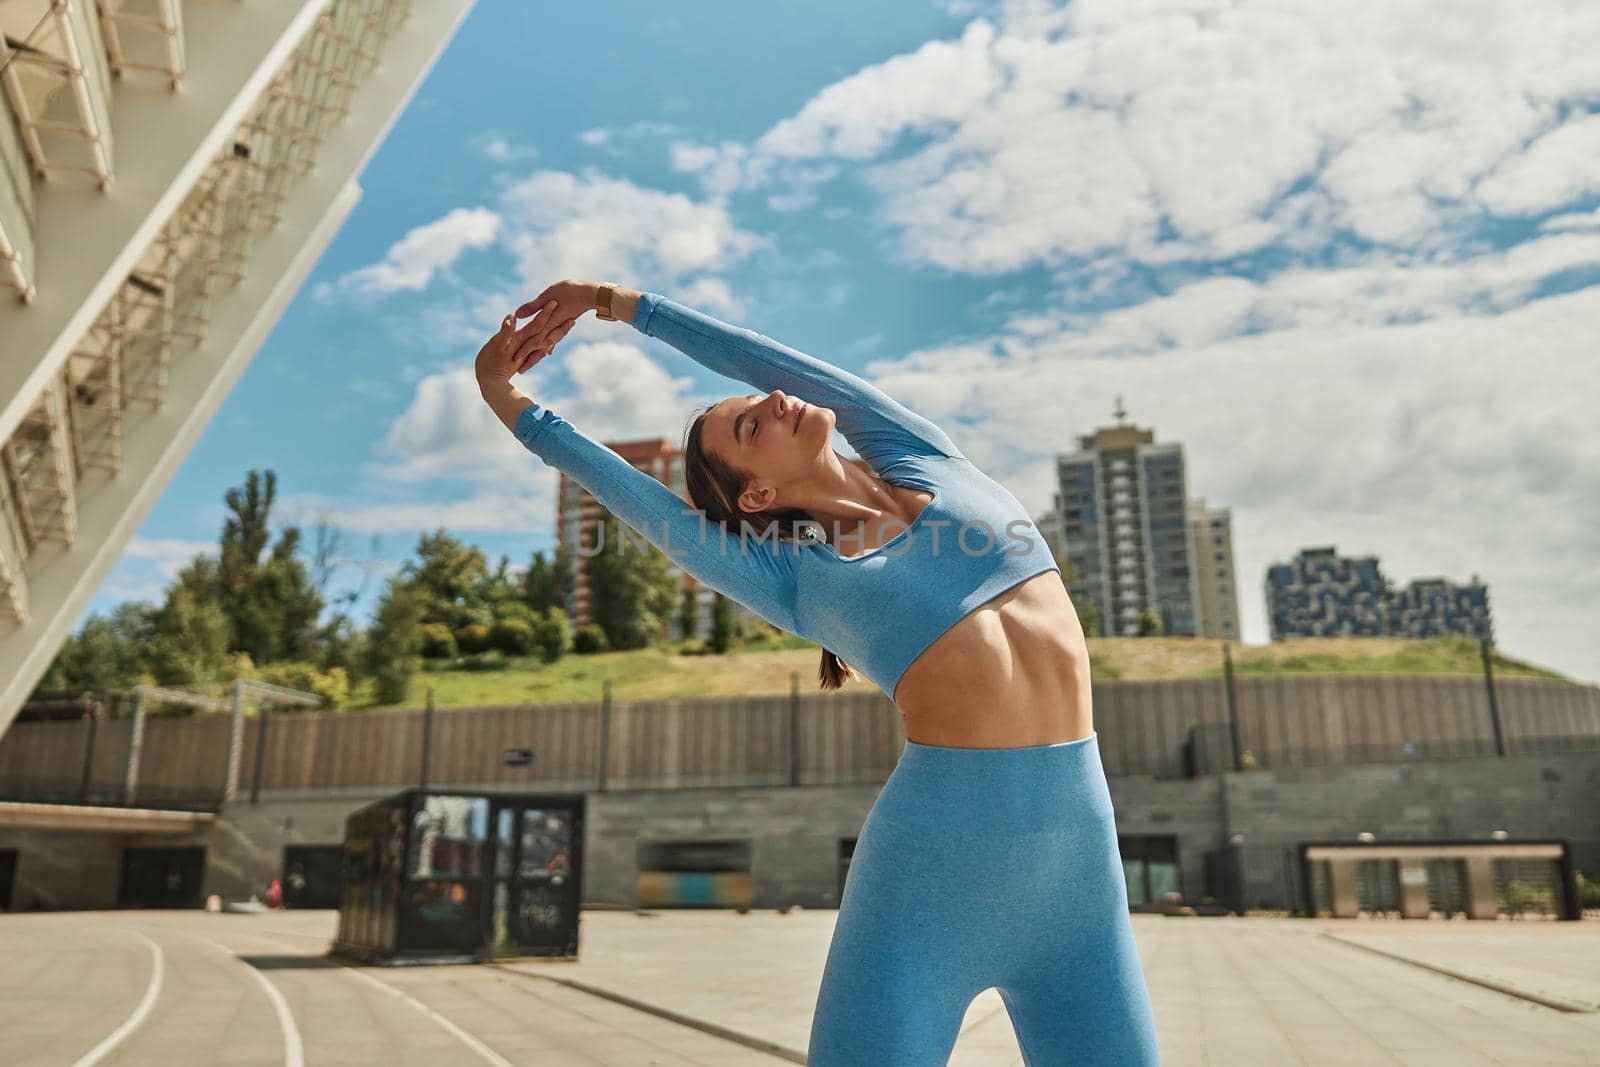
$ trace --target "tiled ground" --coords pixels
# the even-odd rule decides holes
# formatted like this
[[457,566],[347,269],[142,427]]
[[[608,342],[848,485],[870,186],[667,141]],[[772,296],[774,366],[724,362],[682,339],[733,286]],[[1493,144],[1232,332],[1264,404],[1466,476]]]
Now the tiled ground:
[[[340,966],[323,958],[337,922],[331,911],[244,915],[189,912],[104,912],[0,916],[0,1060],[9,1065],[70,1065],[109,1045],[99,1064],[193,1064],[528,1064],[543,1067],[801,1063],[835,912],[586,912],[581,923],[581,960],[493,966],[363,968]],[[1463,1067],[1600,1063],[1600,1011],[1562,1011],[1363,950],[1364,945],[1517,990],[1600,1010],[1600,923],[1318,922],[1133,917],[1166,1065],[1394,1064]],[[971,1002],[951,1067],[1022,1065],[1012,1026],[997,993],[990,989]]]

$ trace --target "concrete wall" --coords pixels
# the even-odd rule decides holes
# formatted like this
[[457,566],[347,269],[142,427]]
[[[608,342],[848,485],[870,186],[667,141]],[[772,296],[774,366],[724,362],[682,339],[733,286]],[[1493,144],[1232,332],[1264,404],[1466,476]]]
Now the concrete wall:
[[1212,776],[1187,780],[1162,780],[1142,776],[1110,778],[1109,782],[1119,835],[1177,836],[1181,884],[1186,899],[1197,901],[1206,894],[1203,853],[1220,845],[1226,838],[1222,803],[1223,785],[1221,776]]
[[0,828],[0,849],[18,850],[11,902],[13,911],[115,908],[119,882],[122,852],[124,845],[140,843],[123,834]]
[[[1123,775],[1109,780],[1120,834],[1176,836],[1185,898],[1195,902],[1207,894],[1204,855],[1241,833],[1245,865],[1244,900],[1271,905],[1293,904],[1296,886],[1285,859],[1302,840],[1353,841],[1365,830],[1385,842],[1447,838],[1489,840],[1490,831],[1504,829],[1512,839],[1570,838],[1575,866],[1600,875],[1600,754],[1570,754],[1231,773],[1183,781]],[[753,847],[753,906],[837,907],[840,839],[856,837],[882,783],[807,787],[667,789],[588,793],[583,901],[632,904],[638,842],[714,838],[750,839]],[[121,847],[203,845],[207,851],[203,891],[238,900],[260,894],[281,869],[285,845],[339,843],[346,815],[389,791],[347,791],[334,795],[264,796],[261,804],[237,803],[226,807],[212,827],[186,835],[139,836],[0,829],[0,848],[20,848],[14,907],[108,907],[114,905]]]
[[1600,753],[1565,754],[1249,772],[1223,776],[1228,832],[1242,834],[1245,853],[1245,901],[1289,902],[1284,853],[1304,841],[1354,841],[1361,832],[1371,832],[1379,842],[1436,839],[1489,840],[1493,830],[1505,830],[1511,839],[1569,838],[1574,867],[1600,876]]

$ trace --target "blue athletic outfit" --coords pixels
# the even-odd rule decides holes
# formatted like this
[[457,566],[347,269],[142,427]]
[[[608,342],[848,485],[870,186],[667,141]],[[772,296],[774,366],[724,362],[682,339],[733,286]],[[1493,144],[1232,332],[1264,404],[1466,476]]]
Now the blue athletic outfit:
[[[907,744],[858,835],[813,1019],[808,1062],[813,1067],[930,1067],[946,1063],[967,1005],[982,990],[997,987],[1012,1019],[1028,1067],[1075,1063],[1147,1066],[1158,1062],[1154,1023],[1134,944],[1112,810],[1095,733],[1086,738],[1052,745],[990,750]],[[834,410],[837,429],[876,473],[890,483],[929,492],[933,497],[908,527],[876,549],[847,557],[825,541],[786,541],[726,530],[659,482],[536,401],[517,417],[514,434],[528,449],[584,486],[595,498],[697,580],[735,599],[780,628],[818,642],[892,696],[907,667],[933,641],[977,606],[1057,563],[1018,500],[973,465],[940,429],[857,376],[750,330],[734,326],[656,294],[644,293],[631,323],[718,373]]]

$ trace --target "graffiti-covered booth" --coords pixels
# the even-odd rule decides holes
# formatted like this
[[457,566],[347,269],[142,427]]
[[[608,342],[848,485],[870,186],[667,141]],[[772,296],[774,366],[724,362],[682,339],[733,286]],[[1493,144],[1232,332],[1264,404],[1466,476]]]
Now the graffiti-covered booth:
[[346,818],[338,937],[333,952],[369,962],[461,962],[509,956],[577,957],[581,886],[584,795],[477,792],[412,788],[353,812]]

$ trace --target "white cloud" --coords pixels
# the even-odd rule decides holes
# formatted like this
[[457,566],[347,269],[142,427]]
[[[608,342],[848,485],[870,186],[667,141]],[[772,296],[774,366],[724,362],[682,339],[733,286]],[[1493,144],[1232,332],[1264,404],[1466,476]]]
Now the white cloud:
[[469,146],[493,163],[507,165],[532,159],[537,157],[538,152],[535,148],[521,143],[497,131],[487,130],[472,137],[468,142]]
[[[469,366],[428,375],[419,382],[409,408],[396,420],[365,471],[379,489],[373,502],[354,505],[349,501],[303,493],[292,498],[294,507],[325,513],[341,528],[366,532],[421,531],[443,526],[456,533],[504,533],[510,529],[541,536],[553,527],[557,474],[515,439],[483,401]],[[517,380],[520,387],[599,441],[659,436],[680,444],[691,406],[704,400],[689,395],[690,378],[673,378],[632,341],[607,340],[575,343],[571,335],[552,355],[562,366],[543,361]],[[452,491],[452,499],[421,499],[422,492]],[[561,372],[568,385],[556,388]]]
[[1502,215],[1533,215],[1558,208],[1580,198],[1600,193],[1600,115],[1586,114],[1572,119],[1534,141],[1523,154],[1508,162],[1478,186],[1477,194],[1488,207]]
[[[1338,280],[1307,277],[1256,290],[1243,282],[1204,282],[1162,300],[1088,320],[925,350],[899,361],[871,363],[872,380],[945,428],[975,463],[1005,483],[1037,515],[1052,504],[1052,455],[1077,448],[1077,436],[1109,423],[1113,397],[1125,397],[1132,421],[1183,445],[1188,463],[1188,493],[1232,509],[1242,622],[1248,640],[1267,640],[1261,575],[1305,546],[1332,543],[1348,554],[1374,553],[1396,582],[1439,573],[1461,582],[1478,573],[1489,585],[1498,642],[1507,651],[1600,681],[1600,613],[1600,449],[1593,408],[1600,391],[1600,363],[1593,354],[1594,323],[1600,320],[1600,287],[1481,316],[1440,310],[1430,322],[1386,324],[1381,309],[1362,316],[1355,290]],[[1284,325],[1252,336],[1236,336],[1237,323],[1256,305],[1277,306]],[[1419,287],[1448,298],[1482,284],[1483,270],[1425,282]],[[1325,303],[1296,303],[1319,283],[1333,294]]]
[[1539,229],[1544,232],[1578,229],[1600,229],[1600,208],[1590,212],[1576,212],[1550,217],[1540,224]]
[[673,136],[681,132],[683,128],[677,124],[651,120],[639,120],[622,127],[598,127],[583,131],[577,135],[580,142],[588,147],[607,152],[613,155],[625,155],[635,143],[653,138],[658,139]]
[[[1064,8],[1042,3],[1010,3],[995,18],[976,18],[956,40],[930,42],[829,85],[751,144],[674,145],[673,166],[697,174],[713,196],[763,189],[804,161],[846,160],[881,198],[881,216],[895,228],[906,260],[974,274],[1062,264],[1110,250],[1135,261],[1228,257],[1274,246],[1321,248],[1338,234],[1419,251],[1449,250],[1472,219],[1552,211],[1600,188],[1600,119],[1588,114],[1561,120],[1562,108],[1592,105],[1600,74],[1576,42],[1600,40],[1600,8],[1570,0],[1478,5],[1469,17],[1456,0],[1396,5],[1369,0],[1351,5],[1216,4],[1210,0],[1082,0]],[[778,201],[796,204],[803,181]]]
[[[697,201],[682,194],[657,191],[592,172],[579,175],[556,171],[539,171],[506,191],[501,206],[508,223],[504,242],[516,260],[518,276],[530,297],[549,283],[564,278],[635,280],[635,288],[652,288],[670,283],[679,286],[697,284],[697,279],[716,278],[758,250],[771,247],[765,238],[736,226],[723,204]],[[738,314],[741,310],[729,297],[726,303],[706,307],[717,314]]]
[[[643,187],[590,170],[577,174],[542,169],[505,187],[493,208],[460,208],[412,232],[393,246],[383,262],[361,269],[318,291],[319,299],[335,292],[361,292],[372,296],[429,286],[465,248],[488,248],[512,259],[512,269],[465,279],[447,275],[451,285],[383,316],[382,326],[397,344],[434,353],[453,350],[447,358],[427,366],[404,365],[396,370],[405,383],[414,383],[431,370],[452,366],[467,358],[496,327],[500,317],[561,278],[614,279],[641,289],[668,290],[714,314],[738,319],[748,311],[724,276],[756,252],[772,248],[770,240],[735,224],[724,204]],[[586,317],[569,336],[568,344],[600,338],[595,321]]]
[[495,212],[482,208],[457,208],[438,220],[412,229],[391,247],[383,260],[345,275],[330,287],[320,287],[318,295],[326,298],[339,291],[368,296],[380,296],[402,291],[418,291],[426,288],[438,274],[449,270],[463,252],[487,247],[493,243],[500,230],[501,219]]

